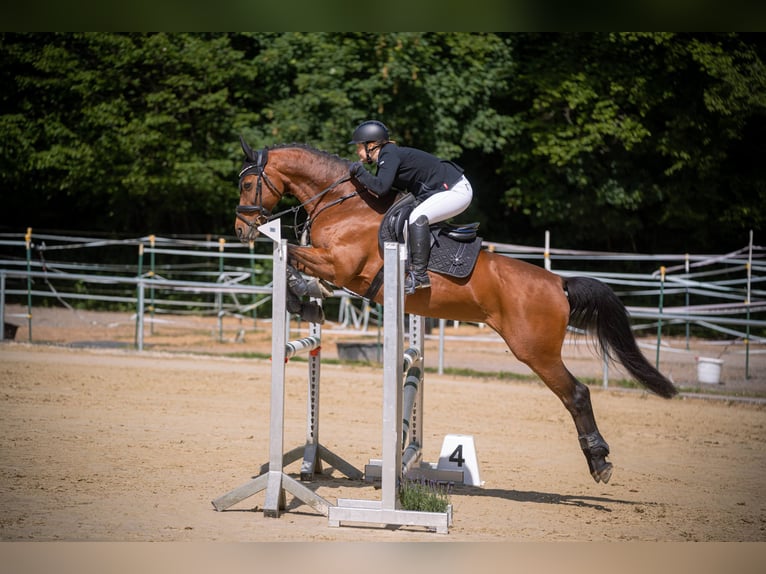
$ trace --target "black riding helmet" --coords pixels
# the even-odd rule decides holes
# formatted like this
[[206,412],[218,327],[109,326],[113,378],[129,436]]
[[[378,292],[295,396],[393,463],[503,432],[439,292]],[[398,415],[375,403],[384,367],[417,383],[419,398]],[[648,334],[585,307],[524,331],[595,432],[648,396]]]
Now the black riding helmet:
[[355,144],[373,142],[380,143],[389,141],[389,132],[386,126],[381,122],[374,120],[370,120],[360,123],[353,133],[352,139],[348,144]]

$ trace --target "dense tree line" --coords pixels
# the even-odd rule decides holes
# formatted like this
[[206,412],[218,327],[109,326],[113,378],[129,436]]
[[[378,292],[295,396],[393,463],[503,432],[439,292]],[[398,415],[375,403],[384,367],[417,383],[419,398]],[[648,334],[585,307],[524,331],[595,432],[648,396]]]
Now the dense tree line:
[[759,35],[642,33],[499,34],[449,33],[233,33],[229,34],[7,33],[0,35],[0,180],[3,194],[2,230],[27,228],[142,234],[231,233],[237,195],[236,176],[242,157],[239,134],[255,147],[296,141],[350,158],[349,135],[358,122],[371,118],[385,121],[397,142],[434,152],[463,164],[474,186],[475,204],[464,218],[481,220],[484,238],[496,241],[540,244],[543,230],[552,229],[557,246],[615,250],[716,252],[746,244],[748,230],[762,231],[766,214],[766,174],[763,157],[766,122],[765,42]]

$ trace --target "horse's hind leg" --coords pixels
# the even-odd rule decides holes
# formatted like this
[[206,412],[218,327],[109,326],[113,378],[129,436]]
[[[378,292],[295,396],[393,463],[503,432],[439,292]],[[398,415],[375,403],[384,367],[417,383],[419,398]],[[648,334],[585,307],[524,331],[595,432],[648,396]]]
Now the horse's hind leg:
[[[527,266],[508,258],[494,258],[487,254],[484,259],[483,276],[497,276],[498,281],[487,281],[481,284],[482,290],[477,286],[476,300],[481,302],[488,310],[486,322],[501,335],[515,356],[534,371],[562,402],[572,417],[578,434],[578,438],[593,478],[598,482],[606,482],[611,478],[612,466],[606,459],[610,450],[599,431],[594,418],[589,389],[568,371],[561,358],[561,351],[566,336],[570,307],[560,278],[537,267]],[[510,293],[507,297],[497,297],[504,289]]]
[[612,464],[605,459],[609,453],[608,445],[599,432],[594,415],[588,387],[575,378],[564,365],[559,354],[542,361],[540,352],[531,357],[518,356],[534,371],[562,402],[572,417],[578,434],[579,443],[587,461],[590,472],[595,481],[607,483],[612,475]]
[[607,483],[612,475],[612,464],[606,460],[609,450],[608,445],[599,432],[594,415],[588,387],[574,377],[559,360],[553,367],[533,368],[548,386],[560,399],[573,418],[578,434],[579,443],[587,461],[590,472],[595,481]]
[[569,306],[559,284],[549,283],[550,293],[539,294],[534,298],[528,298],[510,309],[501,316],[501,320],[490,324],[500,333],[516,357],[532,369],[562,402],[572,417],[577,431],[581,448],[585,456],[592,476],[596,482],[608,482],[612,472],[612,464],[605,459],[609,453],[609,447],[598,430],[593,411],[588,387],[579,381],[568,371],[561,358],[561,351],[566,334]]
[[565,330],[561,329],[560,337],[555,336],[556,328],[515,331],[509,330],[510,336],[504,336],[505,341],[516,357],[532,369],[562,402],[572,417],[577,431],[580,446],[585,456],[592,476],[596,482],[608,482],[612,472],[612,464],[605,459],[609,453],[609,447],[599,432],[593,412],[589,389],[569,372],[562,360],[560,350],[563,342]]
[[554,390],[560,398],[572,416],[576,427],[581,448],[586,458],[592,476],[596,482],[608,482],[612,473],[612,464],[605,460],[610,451],[608,445],[598,430],[592,408],[589,388],[575,378],[567,369],[563,368],[570,382],[567,389],[563,395]]

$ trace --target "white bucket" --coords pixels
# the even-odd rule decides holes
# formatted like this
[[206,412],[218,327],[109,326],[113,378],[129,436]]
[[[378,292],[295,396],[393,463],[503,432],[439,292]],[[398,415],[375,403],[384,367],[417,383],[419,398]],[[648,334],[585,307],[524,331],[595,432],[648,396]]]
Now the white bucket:
[[697,362],[698,381],[701,383],[718,384],[720,383],[720,378],[723,361],[719,359],[712,358],[698,357]]

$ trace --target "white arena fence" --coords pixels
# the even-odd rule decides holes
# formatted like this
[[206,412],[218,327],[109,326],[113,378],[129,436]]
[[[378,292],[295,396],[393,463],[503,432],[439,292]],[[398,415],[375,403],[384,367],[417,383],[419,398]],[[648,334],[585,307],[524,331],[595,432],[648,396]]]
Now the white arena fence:
[[[30,228],[26,234],[0,234],[0,315],[6,320],[27,320],[29,341],[33,341],[33,307],[42,304],[69,307],[73,304],[134,311],[136,319],[136,348],[143,349],[144,322],[152,329],[158,315],[217,316],[220,337],[225,316],[252,317],[254,324],[262,307],[270,305],[272,274],[271,240],[263,239],[246,246],[233,238],[176,238],[149,236],[118,239],[98,237],[33,234]],[[656,334],[658,359],[663,333],[685,334],[688,339],[694,333],[744,343],[749,357],[750,343],[766,344],[766,248],[753,244],[752,231],[748,243],[740,249],[726,254],[634,254],[550,248],[550,235],[546,233],[544,247],[485,242],[486,249],[541,265],[564,276],[587,275],[608,283],[627,305],[636,333]],[[325,304],[326,313],[337,309],[337,326],[360,335],[380,336],[382,310],[352,294],[338,289],[335,301]],[[26,316],[6,317],[5,306],[8,301],[27,306]],[[439,331],[439,372],[444,370],[445,321]],[[485,341],[500,341],[499,337],[488,331]],[[270,315],[270,311],[261,311],[262,316]],[[615,272],[615,267],[629,272]]]

